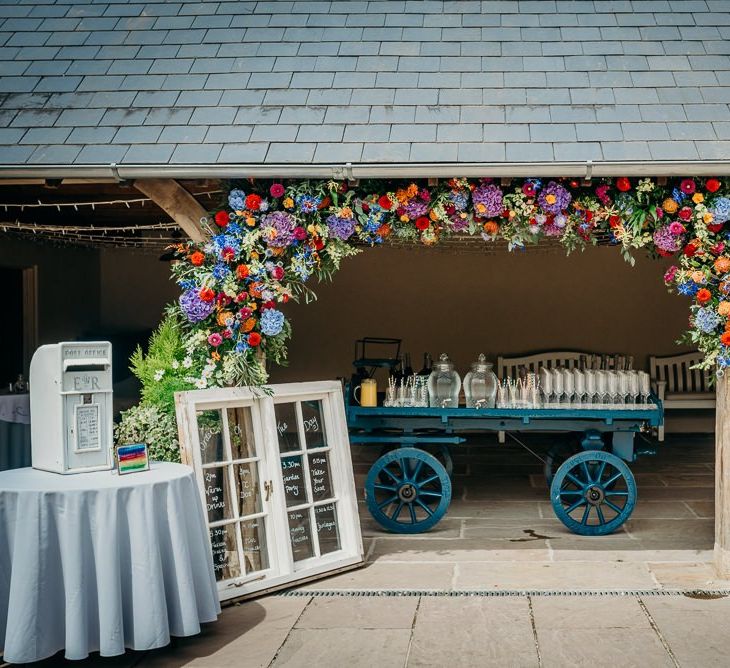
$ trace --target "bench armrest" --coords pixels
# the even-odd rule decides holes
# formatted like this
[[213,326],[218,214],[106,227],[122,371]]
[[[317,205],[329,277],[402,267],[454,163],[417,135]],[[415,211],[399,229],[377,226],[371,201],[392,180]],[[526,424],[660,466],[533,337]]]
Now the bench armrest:
[[651,383],[652,388],[656,395],[659,400],[663,403],[665,397],[667,382],[662,380],[652,380]]

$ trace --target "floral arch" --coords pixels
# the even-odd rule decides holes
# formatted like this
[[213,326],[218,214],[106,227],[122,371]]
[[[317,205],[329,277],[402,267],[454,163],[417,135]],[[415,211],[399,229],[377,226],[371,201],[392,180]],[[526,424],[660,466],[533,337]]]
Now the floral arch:
[[509,250],[526,247],[551,237],[569,252],[608,240],[632,263],[635,251],[678,258],[663,277],[668,287],[691,299],[690,329],[684,337],[704,353],[704,368],[716,367],[718,374],[730,365],[730,211],[730,178],[632,179],[625,177],[588,182],[572,179],[543,179],[505,180],[456,178],[432,184],[418,181],[374,181],[351,184],[341,181],[249,181],[229,184],[227,200],[202,222],[211,232],[208,242],[178,244],[171,272],[182,292],[151,341],[147,355],[138,350],[132,358],[132,368],[143,384],[143,403],[125,415],[120,429],[132,429],[132,423],[155,425],[168,418],[174,426],[173,392],[180,390],[228,385],[262,385],[268,380],[263,360],[285,364],[291,328],[281,307],[291,300],[311,300],[315,295],[308,286],[310,278],[331,278],[345,258],[393,239],[431,246],[453,235],[473,235],[475,244],[506,240]]

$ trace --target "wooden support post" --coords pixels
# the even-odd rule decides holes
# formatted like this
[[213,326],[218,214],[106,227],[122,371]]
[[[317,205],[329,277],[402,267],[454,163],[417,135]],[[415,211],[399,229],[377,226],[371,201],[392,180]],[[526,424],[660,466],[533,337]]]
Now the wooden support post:
[[203,242],[209,235],[201,225],[200,219],[207,216],[207,212],[188,191],[175,180],[171,179],[139,179],[134,182],[135,187],[167,213],[194,242]]
[[730,379],[724,376],[717,381],[716,404],[716,422],[715,490],[715,542],[714,549],[715,567],[719,578],[730,578]]

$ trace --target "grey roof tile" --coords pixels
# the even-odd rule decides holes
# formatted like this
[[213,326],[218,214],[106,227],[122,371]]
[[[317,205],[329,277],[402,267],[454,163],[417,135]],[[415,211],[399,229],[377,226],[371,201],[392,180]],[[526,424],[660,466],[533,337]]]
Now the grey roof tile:
[[270,163],[307,163],[312,161],[316,145],[315,143],[294,142],[272,142],[269,146],[266,156],[266,161]]
[[336,162],[360,162],[363,150],[363,143],[354,142],[344,143],[338,143],[318,142],[313,159],[314,162],[327,163],[333,162],[333,156],[336,156]]
[[501,142],[464,142],[458,144],[458,160],[461,162],[500,162],[505,160],[505,143]]
[[204,144],[178,144],[170,158],[170,163],[185,163],[198,164],[203,163],[212,164],[216,163],[221,152],[223,144],[219,143],[208,143]]
[[411,146],[409,158],[411,162],[455,162],[458,158],[458,143],[421,143],[413,142]]
[[126,163],[134,164],[138,163],[145,164],[165,163],[169,161],[175,148],[175,144],[167,144],[157,143],[155,144],[137,144],[131,145],[129,149],[125,154],[123,160]]

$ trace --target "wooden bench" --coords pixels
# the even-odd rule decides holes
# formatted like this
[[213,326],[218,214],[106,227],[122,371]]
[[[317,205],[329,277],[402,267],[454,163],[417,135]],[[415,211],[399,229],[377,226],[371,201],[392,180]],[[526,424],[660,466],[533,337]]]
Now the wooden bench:
[[[699,351],[674,356],[658,357],[650,357],[650,373],[652,381],[652,388],[662,402],[664,409],[714,409],[716,404],[715,394],[710,385],[711,372],[690,368],[703,360],[703,356]],[[664,441],[664,426],[659,426],[658,431],[658,441]]]
[[[529,372],[538,373],[541,366],[550,369],[561,367],[572,369],[579,366],[581,357],[587,356],[590,362],[591,356],[598,353],[574,351],[548,351],[523,356],[511,357],[497,356],[497,362],[496,375],[500,380],[505,377],[517,378],[520,367],[525,367]],[[505,432],[498,432],[498,442],[505,443]],[[609,357],[609,366],[613,367],[613,357]]]

